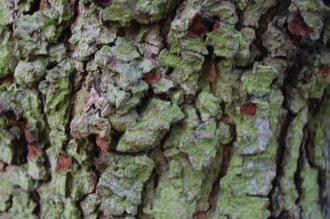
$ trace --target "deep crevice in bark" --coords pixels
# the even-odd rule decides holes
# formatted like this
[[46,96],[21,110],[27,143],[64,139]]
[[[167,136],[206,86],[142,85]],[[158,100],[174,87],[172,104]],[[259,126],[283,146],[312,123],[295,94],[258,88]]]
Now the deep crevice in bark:
[[304,148],[306,144],[306,134],[307,128],[306,130],[307,124],[304,128],[304,135],[302,143],[300,146],[299,151],[299,157],[297,161],[297,168],[294,174],[294,182],[296,190],[298,194],[298,197],[296,201],[296,204],[299,208],[299,213],[301,216],[302,211],[301,206],[300,208],[299,202],[301,198],[302,192],[302,181],[301,174],[305,157]]
[[[276,188],[279,186],[280,179],[283,174],[284,169],[282,164],[283,162],[283,157],[285,156],[286,146],[286,140],[288,132],[289,127],[295,116],[289,109],[286,113],[285,117],[283,120],[280,131],[278,139],[278,147],[276,157],[276,174],[274,179],[273,180],[272,184],[272,188],[268,196],[269,200],[270,200],[270,204],[268,208],[272,213],[275,209],[275,207],[273,203],[276,202],[275,192]],[[274,219],[273,215],[272,217],[271,215],[270,219]]]
[[216,206],[217,199],[219,195],[220,189],[220,184],[221,178],[223,178],[226,174],[229,166],[231,155],[231,150],[232,145],[225,145],[227,146],[223,146],[223,152],[221,165],[221,169],[217,178],[214,182],[212,188],[212,190],[209,197],[210,209],[209,211],[211,212],[215,210]]
[[[325,214],[329,213],[328,209],[330,204],[327,199],[327,198],[323,196],[323,193],[326,188],[326,179],[327,181],[326,174],[326,170],[322,169],[322,167],[318,165],[315,159],[315,148],[318,146],[314,144],[315,140],[314,136],[311,129],[310,122],[309,123],[307,127],[306,139],[306,143],[304,148],[305,152],[305,156],[309,164],[313,169],[317,170],[318,174],[317,180],[319,189],[319,197],[320,203],[322,210]],[[329,87],[324,93],[321,99],[319,100],[314,100],[309,102],[310,115],[318,115],[320,112],[321,107],[324,102],[326,98],[329,98]],[[323,151],[324,154],[327,151]],[[330,154],[327,156],[330,157]]]
[[274,17],[280,14],[283,14],[288,12],[288,8],[291,4],[291,0],[278,0],[276,5],[268,9],[266,13],[262,14],[260,18],[259,19],[259,26],[257,30],[256,31],[256,38],[253,43],[256,45],[260,52],[260,56],[259,60],[261,60],[268,55],[268,51],[263,44],[262,40],[262,36],[267,29],[268,28],[268,24],[272,21]]

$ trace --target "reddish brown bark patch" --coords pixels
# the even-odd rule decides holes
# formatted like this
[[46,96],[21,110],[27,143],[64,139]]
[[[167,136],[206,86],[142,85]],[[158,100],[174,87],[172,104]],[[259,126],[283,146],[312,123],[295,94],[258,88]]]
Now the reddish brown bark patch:
[[71,166],[72,162],[72,158],[66,155],[62,154],[60,154],[57,160],[56,172],[57,171],[62,171],[69,170],[67,169]]
[[33,144],[28,144],[28,159],[31,159],[37,156],[41,155],[41,151],[40,148]]
[[308,37],[311,32],[313,32],[313,30],[305,24],[305,23],[299,12],[297,12],[293,14],[293,18],[288,22],[288,30],[293,34],[300,37],[304,38]]
[[191,37],[201,37],[205,36],[208,32],[210,32],[212,26],[213,26],[212,22],[204,18],[199,15],[196,15],[192,20],[190,26],[189,26],[187,31],[187,35]]
[[240,114],[244,116],[251,116],[256,114],[257,109],[256,104],[252,103],[246,103],[240,106]]
[[155,83],[159,82],[160,78],[160,75],[158,73],[151,71],[152,72],[145,73],[143,76],[143,80],[144,80],[149,84],[157,84]]
[[104,137],[100,137],[99,134],[96,138],[96,144],[100,149],[100,150],[105,152],[108,151],[108,139]]
[[325,65],[321,67],[320,72],[320,73],[323,78],[327,78],[329,76],[330,70],[329,66],[327,65]]

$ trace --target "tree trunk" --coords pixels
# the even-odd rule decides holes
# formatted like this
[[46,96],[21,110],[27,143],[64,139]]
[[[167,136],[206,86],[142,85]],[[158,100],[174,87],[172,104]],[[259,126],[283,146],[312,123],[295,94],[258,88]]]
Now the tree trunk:
[[206,218],[221,219],[330,219],[330,1],[326,0],[132,0],[2,0],[0,4],[0,156],[0,218],[85,218],[202,219]]

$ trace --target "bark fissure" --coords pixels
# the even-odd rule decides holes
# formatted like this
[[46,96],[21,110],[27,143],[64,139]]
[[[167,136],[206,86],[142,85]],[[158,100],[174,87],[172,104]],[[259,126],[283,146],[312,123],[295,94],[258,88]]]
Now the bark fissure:
[[260,61],[268,55],[268,51],[263,44],[263,42],[262,37],[266,30],[267,30],[269,23],[271,23],[274,17],[278,15],[287,13],[291,2],[291,0],[277,0],[277,1],[276,5],[268,9],[266,13],[261,15],[261,16],[258,23],[258,27],[256,31],[256,38],[254,42],[257,46],[261,53],[260,57]]

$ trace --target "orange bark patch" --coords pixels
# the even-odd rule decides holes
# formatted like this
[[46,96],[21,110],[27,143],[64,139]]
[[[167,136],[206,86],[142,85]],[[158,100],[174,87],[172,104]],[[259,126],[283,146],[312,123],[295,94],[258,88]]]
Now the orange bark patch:
[[154,84],[158,82],[159,82],[160,78],[160,75],[155,72],[152,71],[152,72],[145,73],[143,76],[143,78],[146,82],[150,84]]
[[244,116],[251,116],[256,114],[257,108],[255,104],[253,103],[247,103],[240,106],[240,114]]
[[107,138],[103,137],[100,137],[99,134],[96,138],[96,144],[100,149],[102,151],[106,152],[108,149],[108,142]]
[[33,144],[28,144],[28,159],[31,159],[37,156],[41,155],[41,151],[40,148]]
[[327,78],[329,76],[330,70],[328,65],[326,65],[322,66],[322,68],[320,69],[320,73],[323,78]]
[[64,171],[68,169],[70,167],[72,163],[72,158],[66,155],[62,154],[58,156],[57,162],[56,171]]

